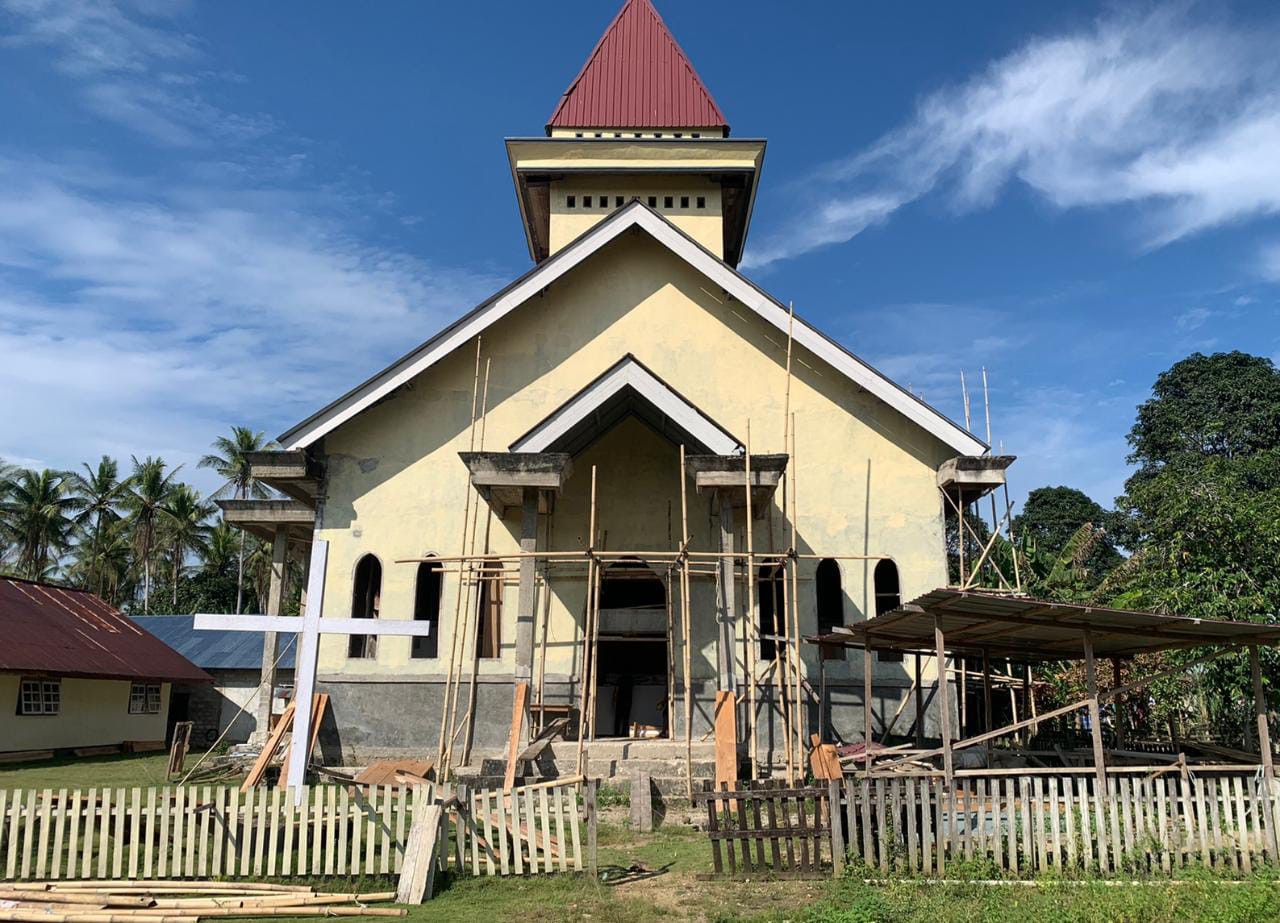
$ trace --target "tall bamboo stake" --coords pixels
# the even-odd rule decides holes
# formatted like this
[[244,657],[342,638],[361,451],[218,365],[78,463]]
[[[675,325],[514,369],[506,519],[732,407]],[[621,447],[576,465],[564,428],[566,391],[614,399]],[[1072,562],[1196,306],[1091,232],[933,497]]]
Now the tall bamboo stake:
[[[453,679],[461,634],[458,623],[461,612],[463,588],[463,582],[460,578],[456,601],[450,650],[450,656],[442,706],[441,725],[437,755],[437,776],[443,783],[448,777],[448,764],[446,760],[446,733],[450,723],[450,716],[455,707],[453,699]],[[481,338],[477,336],[471,415],[469,448],[474,451],[476,422],[476,411],[479,393]],[[468,525],[471,514],[472,487],[469,470],[466,474],[464,497],[464,517],[459,554],[465,554]]]
[[686,756],[686,771],[687,795],[692,801],[693,793],[692,760],[692,726],[691,621],[687,555],[689,541],[688,528],[687,485],[685,461],[685,448],[683,443],[680,447],[680,481],[682,538],[681,545],[682,558],[680,564],[682,630],[683,638],[684,710]]
[[[577,764],[578,774],[584,774],[584,747],[588,726],[587,708],[589,699],[588,690],[591,673],[589,659],[591,652],[592,622],[595,609],[593,601],[596,585],[595,574],[596,560],[593,554],[589,559],[586,606],[584,616],[583,652],[581,663],[579,728],[577,751]],[[596,524],[596,491],[597,469],[593,464],[591,472],[591,481],[589,515],[589,527],[586,544],[589,555],[594,549],[594,540]]]
[[[794,785],[794,765],[792,757],[792,743],[790,713],[787,690],[788,678],[783,659],[785,643],[776,639],[789,636],[780,630],[779,617],[782,605],[778,590],[778,572],[783,569],[778,565],[771,565],[769,587],[771,601],[771,620],[770,633],[775,639],[773,643],[774,658],[774,698],[782,719],[782,739],[784,746],[787,785]],[[772,554],[775,548],[773,508],[769,512],[769,549]]]
[[758,653],[758,623],[755,616],[755,574],[753,534],[754,530],[751,476],[751,444],[750,423],[748,419],[745,457],[746,523],[745,527],[747,551],[746,602],[745,620],[747,624],[748,652],[745,662],[748,683],[748,720],[751,775],[752,780],[759,779],[757,759],[757,686],[756,669]]
[[784,447],[787,443],[790,421],[790,399],[792,372],[793,335],[794,319],[794,304],[792,300],[789,304],[787,344],[786,355],[786,371],[783,416],[784,420],[783,435]]
[[[479,612],[473,612],[471,606],[471,584],[469,584],[464,602],[464,626],[468,626],[474,617],[476,630],[464,627],[464,634],[470,634],[472,643],[472,666],[468,691],[468,698],[462,759],[464,765],[469,763],[474,733],[479,659]],[[487,400],[490,377],[490,359],[486,359],[481,400],[479,450],[484,451],[487,411]],[[473,518],[470,545],[470,553],[474,556],[480,506],[477,499],[476,513]],[[489,551],[488,539],[492,521],[492,507],[487,505],[485,551]],[[475,581],[477,604],[481,596],[479,583]],[[450,749],[457,733],[456,727],[451,734]],[[495,590],[491,584],[489,589],[490,595]],[[464,650],[466,641],[464,636]]]
[[[798,561],[794,559],[791,563],[792,639],[792,656],[794,664],[795,703],[796,715],[794,726],[796,737],[796,757],[798,765],[803,765],[805,723],[803,713],[802,686],[803,678],[802,674],[803,664],[800,649],[800,608],[798,588]],[[791,549],[793,554],[798,551],[797,538],[797,524],[798,466],[796,458],[795,414],[790,415],[790,447],[788,464],[791,499]]]

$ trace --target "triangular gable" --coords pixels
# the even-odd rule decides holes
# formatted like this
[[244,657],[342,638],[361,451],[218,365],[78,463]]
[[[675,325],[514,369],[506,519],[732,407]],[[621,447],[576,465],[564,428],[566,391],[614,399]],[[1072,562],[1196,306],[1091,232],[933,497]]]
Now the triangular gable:
[[510,452],[565,452],[576,454],[625,417],[634,414],[674,442],[685,445],[694,453],[728,455],[743,449],[743,444],[711,418],[631,355],[627,354],[525,434],[510,445]]
[[566,90],[548,122],[547,128],[718,128],[729,129],[724,116],[650,0],[627,0],[592,52],[577,77]]
[[[424,371],[564,275],[626,231],[638,227],[785,335],[789,328],[789,310],[642,202],[633,201],[597,224],[562,249],[394,364],[279,437],[285,450],[303,449]],[[827,364],[962,455],[980,455],[988,447],[970,433],[798,317],[794,318],[793,340]]]

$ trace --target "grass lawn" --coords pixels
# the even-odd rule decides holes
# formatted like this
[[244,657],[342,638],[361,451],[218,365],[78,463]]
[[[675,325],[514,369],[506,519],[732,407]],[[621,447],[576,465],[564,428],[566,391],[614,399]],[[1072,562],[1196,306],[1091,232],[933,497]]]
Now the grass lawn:
[[106,757],[61,759],[11,766],[0,766],[0,788],[82,788],[111,786],[124,787],[161,785],[166,784],[167,752],[141,754],[124,754]]
[[[710,871],[710,848],[704,834],[687,827],[688,809],[672,804],[666,826],[649,835],[633,833],[626,824],[626,808],[604,801],[599,830],[600,882],[572,875],[520,879],[449,877],[440,883],[435,901],[411,909],[406,923],[437,921],[488,923],[510,920],[537,923],[554,920],[629,923],[636,921],[714,921],[718,923],[859,923],[919,920],[940,921],[1219,921],[1225,923],[1280,920],[1280,869],[1239,884],[1206,877],[1181,883],[1157,882],[1137,886],[1045,881],[1037,886],[932,885],[911,881],[876,886],[862,883],[871,873],[855,869],[839,881],[707,881],[698,877]],[[50,762],[0,769],[0,788],[78,788],[164,784],[166,753]],[[331,890],[376,890],[389,886],[386,882],[346,883],[341,878],[318,885]]]

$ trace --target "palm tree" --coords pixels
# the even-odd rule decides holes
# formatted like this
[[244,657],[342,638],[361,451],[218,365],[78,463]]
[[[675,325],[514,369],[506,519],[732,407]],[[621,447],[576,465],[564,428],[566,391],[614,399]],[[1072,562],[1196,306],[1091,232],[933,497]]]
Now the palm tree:
[[[204,456],[198,463],[200,467],[211,468],[224,478],[226,482],[210,496],[216,498],[231,496],[236,499],[259,498],[266,497],[268,493],[252,476],[248,454],[273,447],[275,443],[268,443],[263,432],[255,432],[247,427],[233,425],[230,437],[220,436],[212,444],[213,452]],[[241,613],[243,598],[245,543],[244,530],[240,530],[240,546],[238,556],[236,613]]]
[[9,472],[0,483],[0,534],[17,549],[17,572],[29,579],[42,579],[51,575],[63,552],[69,546],[74,514],[81,501],[71,493],[68,472],[50,470],[16,469]]
[[182,466],[166,472],[166,463],[160,458],[147,457],[143,462],[132,456],[133,472],[130,479],[130,486],[125,496],[125,505],[129,511],[135,547],[139,554],[143,570],[143,597],[144,613],[149,613],[149,597],[151,585],[152,562],[156,546],[157,532],[161,519],[163,508],[168,501],[174,486],[173,479]]
[[107,523],[101,533],[96,551],[86,542],[77,543],[74,550],[74,561],[68,569],[68,577],[85,585],[92,573],[97,584],[96,594],[113,605],[117,605],[121,598],[132,593],[130,579],[134,566],[134,550],[131,532],[132,522],[119,518]]
[[214,514],[215,506],[202,499],[198,491],[186,484],[179,484],[172,491],[162,510],[164,517],[162,528],[163,539],[167,545],[171,563],[172,604],[176,611],[178,596],[178,584],[189,553],[201,554],[206,546],[211,528],[206,521]]
[[83,585],[102,596],[102,578],[97,568],[104,531],[109,525],[119,519],[118,507],[129,482],[119,480],[119,466],[116,460],[104,454],[94,469],[87,463],[81,463],[85,473],[75,473],[71,476],[73,487],[83,503],[80,513],[76,520],[77,525],[88,531],[89,552],[87,560],[91,562],[89,568],[83,575]]
[[236,561],[240,532],[220,519],[210,530],[207,543],[201,553],[205,570],[217,575],[225,574]]

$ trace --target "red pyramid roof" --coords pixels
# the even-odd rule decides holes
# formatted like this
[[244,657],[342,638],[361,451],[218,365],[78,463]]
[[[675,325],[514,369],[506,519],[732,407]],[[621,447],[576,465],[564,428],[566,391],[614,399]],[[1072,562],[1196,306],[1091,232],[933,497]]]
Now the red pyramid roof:
[[727,121],[684,53],[649,0],[627,0],[563,96],[547,124],[547,128],[728,128]]

